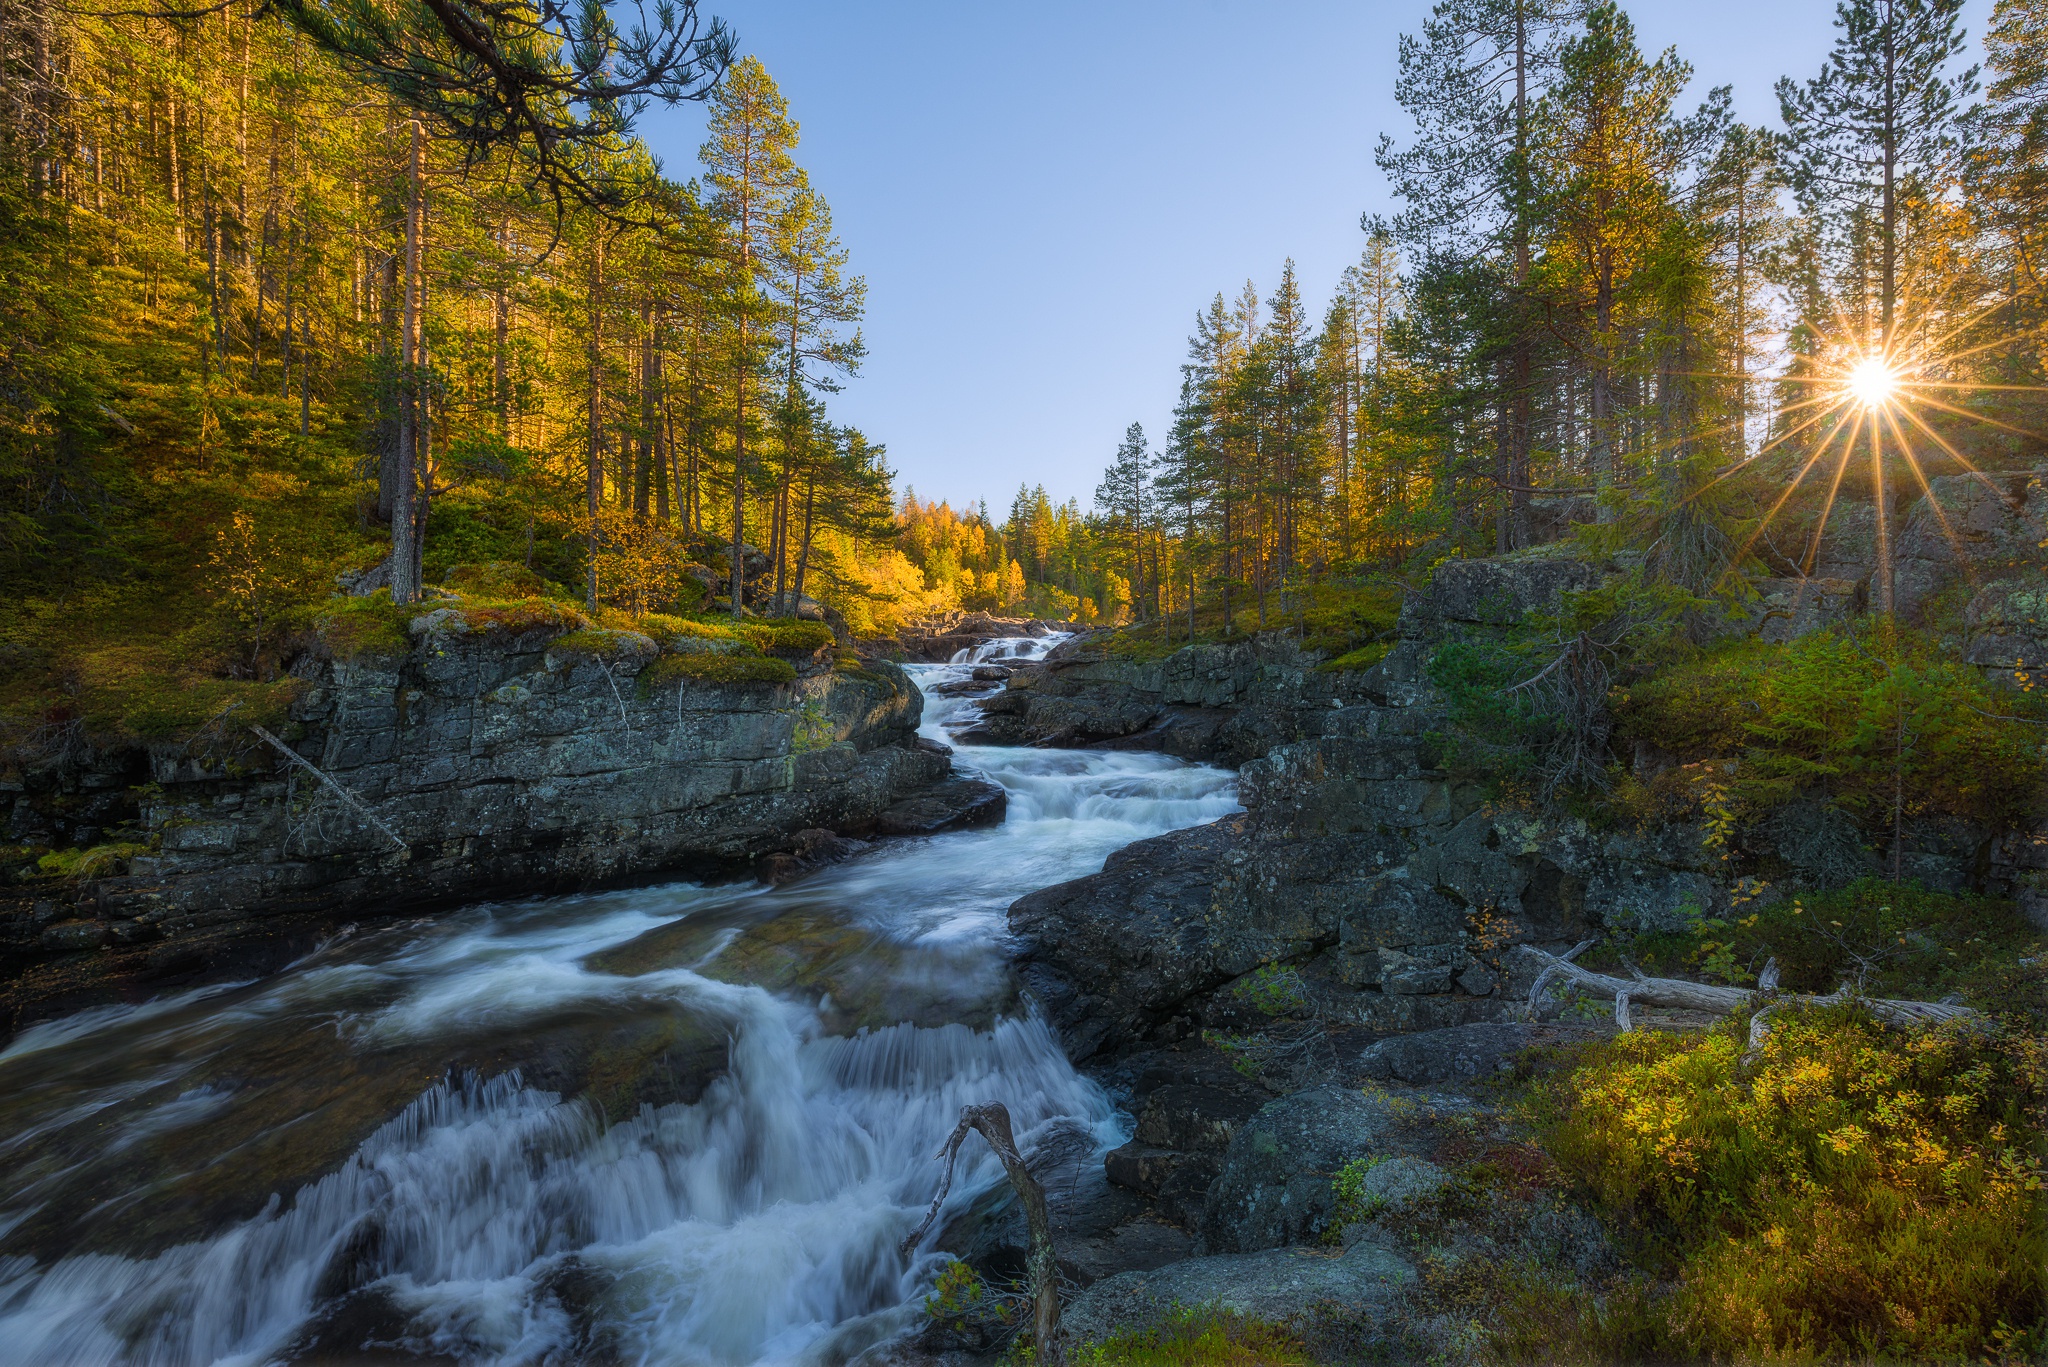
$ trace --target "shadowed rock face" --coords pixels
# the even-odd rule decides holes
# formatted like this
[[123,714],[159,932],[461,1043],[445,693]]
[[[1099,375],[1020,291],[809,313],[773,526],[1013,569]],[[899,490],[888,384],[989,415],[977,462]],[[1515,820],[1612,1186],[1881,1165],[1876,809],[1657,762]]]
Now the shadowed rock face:
[[110,979],[153,989],[208,973],[264,971],[306,951],[335,914],[362,916],[490,896],[561,890],[668,868],[744,869],[758,857],[790,848],[798,834],[876,827],[936,829],[955,821],[1001,817],[982,786],[908,809],[896,805],[950,773],[946,751],[915,739],[921,696],[897,667],[877,660],[858,673],[835,673],[824,654],[796,659],[798,677],[788,684],[715,683],[688,675],[642,686],[641,675],[660,655],[651,639],[609,632],[593,651],[564,648],[557,628],[473,627],[448,610],[415,619],[412,649],[398,658],[308,658],[298,667],[306,683],[284,731],[304,765],[292,765],[250,735],[201,753],[140,751],[106,756],[84,772],[35,778],[8,801],[14,827],[32,827],[70,791],[114,790],[133,806],[134,840],[157,846],[124,874],[0,904],[0,969],[15,972],[11,1017],[34,1016],[90,1000]]

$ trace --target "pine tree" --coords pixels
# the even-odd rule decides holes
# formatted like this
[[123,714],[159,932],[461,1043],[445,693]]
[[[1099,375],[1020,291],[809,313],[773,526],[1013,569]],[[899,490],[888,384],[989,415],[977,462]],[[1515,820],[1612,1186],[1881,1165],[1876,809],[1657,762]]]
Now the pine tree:
[[1960,0],[1845,0],[1837,6],[1838,39],[1821,74],[1801,86],[1787,76],[1777,86],[1789,149],[1789,179],[1805,211],[1827,216],[1841,228],[1853,224],[1859,210],[1875,230],[1877,318],[1874,333],[1858,339],[1858,344],[1882,351],[1896,342],[1901,197],[1932,195],[1952,169],[1957,148],[1955,123],[1962,104],[1976,88],[1977,67],[1951,75],[1947,69],[1964,47]]
[[748,57],[736,62],[712,98],[708,136],[700,155],[713,196],[712,207],[727,233],[732,339],[729,361],[732,384],[732,512],[730,550],[731,612],[739,617],[744,603],[746,506],[750,478],[748,439],[758,434],[756,395],[764,362],[764,334],[772,322],[772,307],[765,287],[775,264],[769,249],[775,223],[801,185],[791,154],[799,137],[784,100],[758,59]]

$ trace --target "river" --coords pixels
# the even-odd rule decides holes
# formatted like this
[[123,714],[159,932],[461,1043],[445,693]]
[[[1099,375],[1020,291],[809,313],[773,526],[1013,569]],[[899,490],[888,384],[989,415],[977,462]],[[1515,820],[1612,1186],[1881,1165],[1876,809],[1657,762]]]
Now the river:
[[[23,1031],[0,1056],[0,1359],[12,1364],[250,1364],[433,1358],[466,1362],[841,1363],[910,1329],[943,1254],[896,1252],[938,1185],[935,1152],[965,1103],[1004,1100],[1025,1143],[1078,1128],[1099,1148],[1124,1138],[1109,1098],[1069,1066],[1050,1030],[1021,1007],[1007,965],[1005,907],[1027,891],[1088,873],[1125,843],[1235,811],[1234,775],[1157,755],[962,747],[955,761],[1004,785],[1010,805],[1003,826],[887,843],[779,888],[679,883],[490,905],[345,934],[277,976],[76,1015]],[[924,733],[941,740],[971,704],[931,690],[966,678],[972,661],[910,667],[926,697]],[[968,1143],[948,1211],[959,1212],[1002,1179],[984,1145]],[[1042,654],[1046,641],[984,645],[977,656]]]

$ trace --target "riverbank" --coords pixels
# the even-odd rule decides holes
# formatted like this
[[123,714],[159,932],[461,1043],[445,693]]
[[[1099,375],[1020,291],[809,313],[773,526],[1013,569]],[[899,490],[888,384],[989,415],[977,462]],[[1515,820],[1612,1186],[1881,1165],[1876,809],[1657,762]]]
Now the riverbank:
[[955,781],[945,750],[916,736],[923,699],[897,665],[840,648],[826,627],[806,622],[748,624],[748,639],[718,624],[654,618],[640,630],[597,628],[555,603],[496,605],[450,600],[405,613],[365,601],[327,618],[294,663],[270,716],[231,702],[209,721],[154,742],[109,742],[17,757],[0,808],[27,871],[0,893],[0,1028],[107,999],[274,970],[344,924],[502,895],[572,890],[680,870],[699,876],[786,876],[830,855],[832,839],[938,828],[996,817],[988,786]]

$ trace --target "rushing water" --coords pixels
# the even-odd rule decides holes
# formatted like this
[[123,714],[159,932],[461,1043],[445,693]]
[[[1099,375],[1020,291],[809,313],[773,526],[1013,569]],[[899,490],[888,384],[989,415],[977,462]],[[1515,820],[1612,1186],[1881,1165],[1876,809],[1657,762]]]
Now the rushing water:
[[[78,1015],[23,1032],[0,1057],[0,1359],[12,1364],[250,1364],[431,1356],[468,1362],[825,1363],[846,1360],[908,1328],[940,1255],[895,1252],[937,1186],[934,1152],[966,1102],[1007,1102],[1026,1146],[1079,1126],[1098,1145],[1120,1138],[1109,1101],[1066,1062],[1047,1027],[1018,1010],[1004,962],[1004,907],[1025,891],[1088,872],[1124,843],[1234,811],[1231,775],[1159,756],[963,747],[956,758],[1009,790],[1004,826],[890,843],[779,889],[681,884],[485,907],[342,938],[278,977]],[[927,692],[926,735],[966,720],[967,700],[930,693],[986,659],[1042,654],[1046,641],[995,642],[947,665],[912,667]],[[1002,1177],[983,1145],[969,1144],[948,1209],[960,1211]]]

